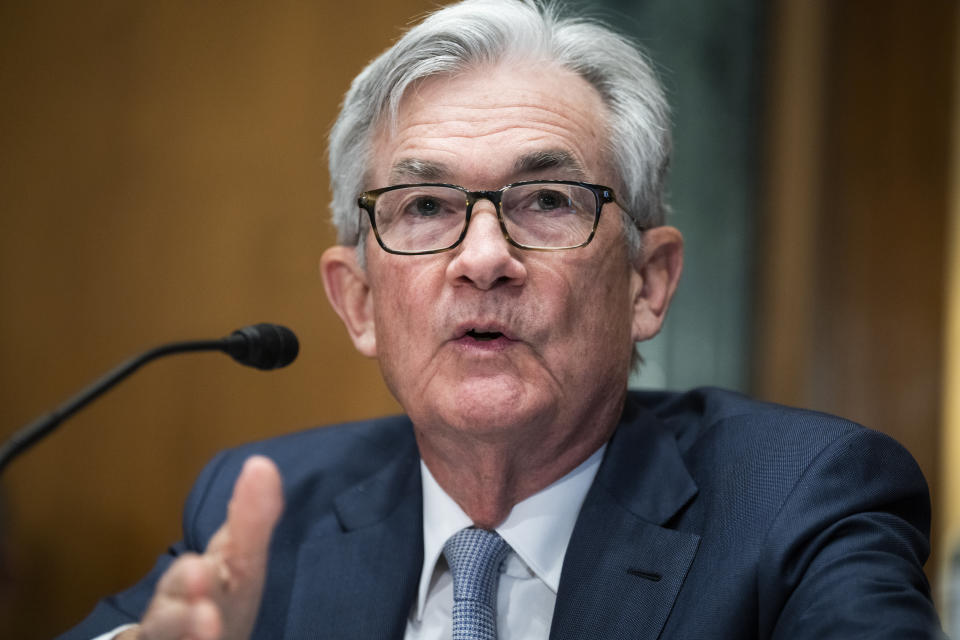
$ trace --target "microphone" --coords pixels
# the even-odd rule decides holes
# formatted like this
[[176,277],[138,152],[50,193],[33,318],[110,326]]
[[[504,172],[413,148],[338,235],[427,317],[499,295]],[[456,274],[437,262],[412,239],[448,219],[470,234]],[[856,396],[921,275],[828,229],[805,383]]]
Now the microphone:
[[281,325],[261,323],[239,329],[221,341],[225,344],[223,350],[240,363],[263,370],[281,368],[291,364],[298,354],[299,344],[296,335],[288,328]]
[[293,362],[299,351],[299,343],[295,334],[287,327],[267,322],[240,328],[222,339],[189,341],[169,343],[149,350],[126,361],[97,380],[50,413],[41,417],[17,431],[0,447],[0,474],[11,460],[51,432],[64,421],[148,362],[163,356],[179,353],[199,351],[223,351],[239,363],[263,370],[282,368]]

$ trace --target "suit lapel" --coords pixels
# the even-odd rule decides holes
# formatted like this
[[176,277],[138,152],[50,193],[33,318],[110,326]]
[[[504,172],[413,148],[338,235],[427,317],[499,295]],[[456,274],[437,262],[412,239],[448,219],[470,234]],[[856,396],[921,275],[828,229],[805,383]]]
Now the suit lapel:
[[608,447],[603,464],[581,510],[565,557],[550,636],[551,640],[590,638],[654,639],[659,636],[695,555],[700,536],[667,528],[663,526],[693,498],[697,489],[683,462],[674,439],[651,413],[629,406],[622,421]]
[[411,437],[411,445],[380,472],[343,492],[334,501],[339,526],[337,531],[310,535],[299,552],[287,621],[286,638],[332,638],[341,639],[398,638],[403,636],[406,622],[416,591],[422,564],[422,497],[418,456]]

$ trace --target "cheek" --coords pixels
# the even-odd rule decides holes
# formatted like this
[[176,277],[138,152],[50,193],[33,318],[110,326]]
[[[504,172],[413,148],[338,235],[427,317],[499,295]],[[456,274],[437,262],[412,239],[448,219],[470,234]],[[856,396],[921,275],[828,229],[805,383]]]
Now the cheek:
[[419,370],[417,345],[411,342],[410,336],[418,334],[411,324],[415,322],[415,313],[411,308],[410,299],[395,294],[396,289],[388,289],[383,295],[375,296],[373,300],[377,351],[376,357],[383,380],[394,396],[402,403],[409,394],[407,388],[414,378],[409,372]]
[[387,276],[374,288],[373,307],[378,356],[381,360],[393,362],[403,359],[415,359],[423,355],[416,341],[425,339],[433,330],[435,297],[431,298],[428,269],[381,269]]
[[591,375],[599,374],[598,370],[619,361],[619,353],[630,348],[630,325],[624,311],[627,294],[617,273],[610,272],[595,260],[585,260],[564,264],[562,268],[552,268],[541,271],[535,298],[540,303],[536,311],[529,307],[525,310],[541,317],[535,324],[544,332],[538,343],[545,365],[559,378],[573,378],[580,384],[588,382]]
[[386,295],[374,297],[375,330],[378,350],[378,356],[382,359],[391,359],[403,354],[410,352],[409,337],[414,333],[412,325],[416,323],[416,317],[415,305],[410,298],[392,294],[388,291]]
[[632,350],[632,306],[629,273],[623,266],[624,260],[601,260],[586,266],[578,299],[574,301],[574,308],[580,311],[577,319],[578,343],[582,346],[581,357],[592,360],[603,359],[613,362],[618,361],[621,354],[629,354]]

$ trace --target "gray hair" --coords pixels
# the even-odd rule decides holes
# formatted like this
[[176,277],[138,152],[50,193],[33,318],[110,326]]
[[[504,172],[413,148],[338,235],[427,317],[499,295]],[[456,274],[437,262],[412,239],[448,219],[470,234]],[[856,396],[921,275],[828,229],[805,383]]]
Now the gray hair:
[[516,59],[553,62],[578,74],[597,90],[608,110],[606,155],[620,182],[612,186],[629,219],[624,224],[627,242],[634,252],[640,249],[639,229],[662,225],[665,219],[664,182],[671,146],[668,105],[651,65],[631,40],[588,18],[560,16],[558,8],[548,0],[467,0],[435,11],[374,60],[354,79],[330,134],[329,163],[333,196],[331,206],[339,244],[352,245],[363,240],[357,197],[364,189],[386,185],[366,185],[374,134],[382,124],[393,126],[403,94],[412,83],[433,76],[456,73],[480,64]]

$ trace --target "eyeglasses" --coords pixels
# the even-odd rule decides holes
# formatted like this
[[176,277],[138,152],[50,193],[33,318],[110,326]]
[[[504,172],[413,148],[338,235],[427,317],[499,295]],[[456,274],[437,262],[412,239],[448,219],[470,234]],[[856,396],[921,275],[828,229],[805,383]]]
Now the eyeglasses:
[[465,238],[474,205],[480,200],[487,200],[494,204],[502,233],[510,244],[521,249],[551,251],[577,248],[587,245],[594,237],[603,205],[616,200],[610,187],[571,181],[527,181],[511,184],[494,191],[470,191],[457,185],[434,183],[397,185],[365,192],[359,195],[358,204],[368,215],[378,243],[386,252],[404,255],[440,253],[454,248]]

